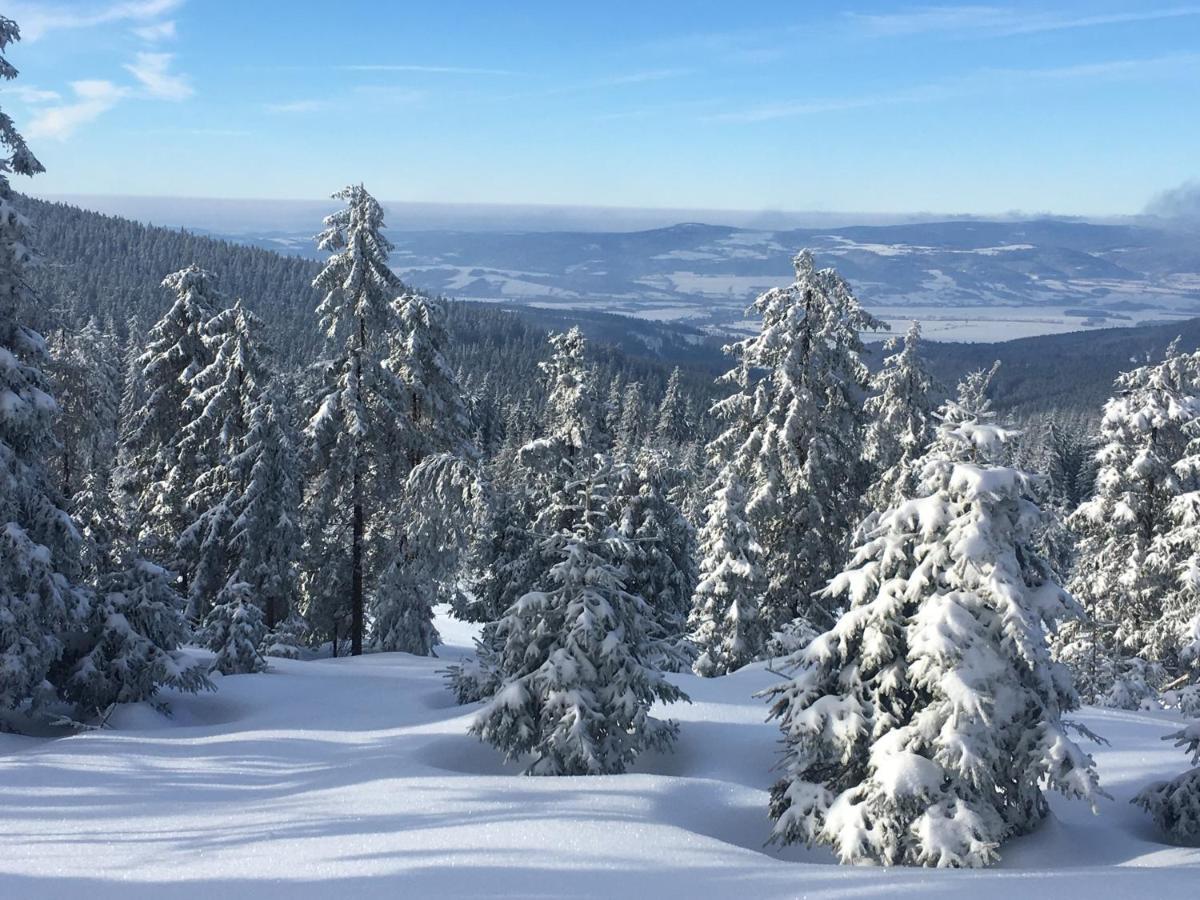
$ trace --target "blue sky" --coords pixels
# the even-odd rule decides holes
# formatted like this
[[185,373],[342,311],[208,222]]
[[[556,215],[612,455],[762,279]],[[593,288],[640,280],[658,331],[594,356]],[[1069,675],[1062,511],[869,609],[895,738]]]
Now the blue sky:
[[353,179],[387,200],[585,204],[652,207],[974,213],[1023,211],[1094,215],[1138,212],[1155,192],[1200,177],[1200,7],[1163,1],[942,5],[788,2],[399,2],[274,0],[82,0],[49,3],[9,0],[4,13],[22,24],[26,38],[8,52],[22,76],[0,94],[0,106],[13,115],[50,172],[38,179],[35,192],[279,198],[318,198]]

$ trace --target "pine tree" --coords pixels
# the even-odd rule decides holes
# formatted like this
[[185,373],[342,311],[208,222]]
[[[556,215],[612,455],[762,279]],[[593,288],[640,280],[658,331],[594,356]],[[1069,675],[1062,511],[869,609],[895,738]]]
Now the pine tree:
[[763,652],[766,636],[759,614],[763,586],[762,549],[747,518],[745,490],[735,469],[730,466],[724,468],[712,488],[712,500],[707,509],[707,518],[699,536],[700,574],[694,593],[690,620],[691,638],[700,653],[693,667],[696,673],[706,677],[723,675],[756,660]]
[[934,413],[933,380],[920,356],[920,326],[914,320],[902,341],[893,337],[885,346],[891,354],[884,359],[882,368],[871,381],[873,395],[864,402],[864,410],[869,419],[865,433],[863,458],[873,475],[866,499],[869,510],[883,510],[910,496],[919,477],[914,465],[923,455],[934,436]]
[[[348,206],[327,218],[317,245],[332,254],[313,285],[326,294],[317,309],[329,354],[324,383],[306,431],[312,472],[305,502],[309,531],[303,583],[312,624],[335,630],[348,611],[352,655],[362,654],[365,629],[365,599],[377,580],[381,563],[367,553],[397,485],[394,472],[401,456],[395,427],[405,408],[404,389],[395,376],[382,365],[389,352],[388,336],[397,328],[391,299],[403,286],[387,264],[392,245],[383,235],[383,208],[361,185],[348,187],[334,195]],[[344,610],[342,598],[349,598],[349,611]],[[344,572],[337,563],[348,558]]]
[[267,635],[262,613],[255,603],[251,586],[243,582],[229,582],[218,595],[214,605],[206,617],[202,639],[205,645],[216,654],[209,671],[218,671],[225,675],[260,672],[266,668],[266,661],[259,649]]
[[[27,271],[37,262],[31,249],[33,236],[30,222],[15,209],[9,173],[31,176],[44,171],[7,115],[0,110],[0,282],[0,452],[0,720],[14,726],[9,710],[19,717],[54,699],[56,685],[48,680],[63,652],[64,638],[87,615],[88,595],[77,586],[79,537],[44,466],[54,449],[53,422],[57,409],[41,367],[49,359],[44,339],[21,322],[36,302],[27,281]],[[18,73],[4,55],[11,43],[20,39],[19,27],[13,21],[0,16],[0,78],[11,81]]]
[[679,727],[673,721],[660,721],[648,716],[652,702],[686,699],[681,692],[646,664],[653,624],[645,599],[626,592],[619,560],[628,552],[609,518],[611,467],[601,458],[583,477],[568,484],[556,499],[570,525],[547,539],[544,552],[557,559],[541,587],[523,596],[496,625],[500,687],[472,724],[472,733],[504,752],[509,759],[532,755],[526,772],[541,775],[601,774],[620,773],[647,749],[667,749],[673,744]]
[[891,507],[825,593],[849,606],[840,621],[793,656],[794,678],[768,691],[785,738],[785,774],[771,791],[774,841],[830,844],[842,862],[976,867],[993,862],[1002,841],[1033,828],[1048,812],[1042,786],[1094,801],[1100,792],[1092,760],[1072,742],[1062,716],[1078,703],[1067,671],[1050,660],[1046,632],[1078,609],[1031,546],[1032,527],[1041,514],[1032,499],[1033,477],[997,463],[1011,433],[988,422],[974,410],[952,402],[944,408],[938,437],[923,462],[917,496]]
[[62,329],[52,348],[52,385],[59,409],[56,424],[61,494],[72,497],[88,472],[111,459],[115,445],[120,385],[116,344],[91,318],[78,334],[69,336]]
[[859,461],[863,416],[859,394],[867,385],[868,372],[860,357],[864,350],[859,332],[885,327],[861,308],[846,283],[834,269],[815,270],[811,253],[802,250],[795,258],[796,282],[765,292],[752,306],[762,320],[760,333],[726,348],[740,363],[723,379],[738,388],[738,394],[719,405],[718,414],[731,423],[712,448],[712,457],[732,460],[746,480],[750,493],[747,511],[763,546],[767,579],[763,611],[764,623],[773,631],[794,621],[829,624],[833,614],[813,598],[842,561],[864,484]]

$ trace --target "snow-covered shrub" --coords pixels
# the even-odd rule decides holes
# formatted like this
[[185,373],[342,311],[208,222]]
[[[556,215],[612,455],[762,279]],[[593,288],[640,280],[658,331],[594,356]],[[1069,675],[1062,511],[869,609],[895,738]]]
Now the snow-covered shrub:
[[[1172,780],[1157,782],[1149,786],[1136,796],[1132,802],[1146,810],[1160,827],[1179,843],[1200,847],[1200,767],[1196,767]],[[1200,722],[1196,722],[1181,730],[1166,736],[1163,740],[1171,740],[1191,754],[1193,767],[1200,763]]]
[[299,659],[302,655],[309,631],[307,624],[298,614],[293,614],[276,625],[276,627],[267,631],[259,651],[263,656],[290,659]]
[[173,588],[173,574],[125,550],[121,568],[101,578],[85,632],[80,635],[67,653],[70,664],[66,695],[82,716],[100,713],[113,703],[129,703],[152,699],[162,686],[190,692],[212,688],[204,667],[178,648],[188,635],[182,612],[183,600]]

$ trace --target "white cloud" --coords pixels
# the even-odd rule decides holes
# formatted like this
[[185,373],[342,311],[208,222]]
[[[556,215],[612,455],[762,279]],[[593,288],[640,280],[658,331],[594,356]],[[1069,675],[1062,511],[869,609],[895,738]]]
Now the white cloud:
[[176,24],[174,20],[167,20],[132,29],[133,34],[145,41],[152,43],[174,39],[176,35]]
[[123,2],[58,4],[33,3],[26,0],[10,0],[5,14],[20,23],[23,38],[33,41],[54,30],[85,28],[125,21],[145,21],[158,18],[179,8],[185,0],[123,0]]
[[126,64],[124,68],[133,74],[149,95],[156,98],[177,101],[187,99],[195,92],[184,76],[169,72],[173,54],[142,51],[137,54],[135,62]]
[[117,104],[128,93],[126,89],[104,80],[82,80],[70,83],[75,96],[74,102],[46,108],[38,112],[29,125],[28,134],[30,138],[50,138],[63,140],[70,136],[78,127],[94,120]]

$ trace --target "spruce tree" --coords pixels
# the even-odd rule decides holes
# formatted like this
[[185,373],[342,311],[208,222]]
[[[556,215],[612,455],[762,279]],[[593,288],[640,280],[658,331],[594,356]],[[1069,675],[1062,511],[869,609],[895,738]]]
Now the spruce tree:
[[934,436],[935,424],[933,414],[935,407],[933,380],[920,356],[920,326],[914,320],[902,341],[896,338],[889,340],[885,349],[890,352],[871,382],[872,395],[863,404],[868,419],[863,446],[863,458],[872,476],[866,499],[868,510],[884,510],[912,494],[919,476],[914,464],[924,453]]
[[653,617],[645,599],[626,592],[620,560],[628,553],[610,518],[612,466],[602,457],[595,462],[580,461],[585,471],[555,496],[559,517],[569,523],[546,540],[544,550],[556,561],[538,588],[522,596],[496,625],[496,644],[500,687],[472,724],[472,733],[501,750],[508,759],[531,756],[526,772],[540,775],[620,774],[645,750],[670,748],[679,730],[675,722],[652,719],[648,711],[654,702],[687,699],[645,661],[652,648]]
[[1078,704],[1068,672],[1050,659],[1046,631],[1079,611],[1031,545],[1033,526],[1041,514],[1033,501],[1033,477],[999,463],[1011,433],[986,421],[977,410],[953,402],[943,408],[937,439],[923,461],[917,495],[890,508],[824,593],[848,608],[839,621],[793,656],[794,678],[767,691],[785,738],[784,774],[772,790],[773,841],[829,844],[843,863],[979,866],[993,862],[1002,841],[1032,829],[1048,812],[1042,787],[1094,801],[1100,792],[1092,760],[1071,741],[1063,715]]
[[398,486],[395,473],[400,450],[396,426],[406,406],[403,388],[394,374],[382,365],[390,350],[389,337],[397,328],[392,300],[403,286],[387,264],[392,245],[384,235],[383,207],[360,185],[352,185],[333,195],[347,206],[327,218],[317,246],[332,253],[313,285],[325,295],[317,309],[328,352],[323,383],[306,431],[311,472],[304,503],[309,530],[303,583],[312,624],[334,630],[348,618],[352,655],[362,654],[365,629],[365,599],[377,582],[381,562],[368,552]]
[[693,667],[697,674],[707,677],[719,676],[735,670],[757,659],[763,652],[767,635],[759,614],[763,585],[762,550],[747,517],[745,490],[734,467],[726,466],[711,489],[712,499],[707,509],[707,518],[699,534],[700,571],[689,622],[691,639],[699,653]]
[[1078,535],[1076,574],[1069,585],[1108,638],[1108,652],[1164,665],[1174,672],[1185,636],[1183,628],[1194,606],[1185,580],[1181,580],[1183,559],[1172,551],[1172,533],[1188,515],[1187,482],[1189,435],[1197,426],[1197,377],[1200,372],[1200,354],[1182,355],[1171,350],[1166,360],[1125,373],[1117,379],[1118,394],[1106,403],[1101,428],[1095,494],[1072,515],[1070,523]]
[[680,368],[676,366],[670,374],[655,427],[655,438],[662,446],[673,447],[687,443],[691,437],[691,430],[688,414],[687,398],[683,388]]
[[132,413],[122,436],[124,465],[122,477],[132,498],[137,541],[151,559],[161,564],[178,567],[186,590],[191,574],[187,559],[181,559],[177,551],[179,539],[193,523],[196,515],[187,502],[201,474],[209,469],[213,461],[200,454],[201,447],[183,445],[184,431],[194,412],[191,403],[193,379],[208,366],[213,357],[204,333],[207,325],[224,301],[212,275],[194,264],[167,276],[161,284],[175,296],[171,307],[150,331],[144,351],[138,359],[143,401]]
[[791,285],[766,291],[752,306],[762,320],[759,334],[727,347],[739,364],[724,377],[739,393],[723,403],[717,412],[732,423],[714,444],[713,456],[731,461],[746,480],[749,493],[747,511],[763,546],[767,581],[764,597],[763,622],[773,631],[794,622],[828,625],[833,613],[813,598],[843,560],[864,484],[859,455],[864,422],[860,396],[869,381],[859,332],[885,327],[861,308],[844,279],[833,269],[815,270],[811,253],[805,249],[794,258],[796,278]]
[[[48,680],[61,657],[67,632],[77,629],[88,613],[88,594],[77,586],[79,538],[44,465],[54,451],[53,421],[57,408],[42,368],[49,358],[44,338],[22,323],[37,301],[28,285],[28,271],[34,263],[32,224],[16,210],[9,173],[32,176],[44,171],[6,113],[0,111],[0,276],[0,456],[0,726],[16,727],[22,714],[36,711],[63,687]],[[12,80],[18,73],[4,55],[21,34],[15,22],[0,16],[0,78]]]
[[267,635],[262,613],[254,601],[252,588],[244,582],[230,582],[221,591],[206,618],[201,638],[204,644],[216,654],[209,670],[227,675],[260,672],[266,668],[266,661],[260,647]]

